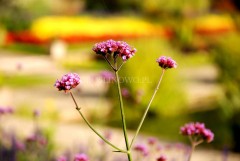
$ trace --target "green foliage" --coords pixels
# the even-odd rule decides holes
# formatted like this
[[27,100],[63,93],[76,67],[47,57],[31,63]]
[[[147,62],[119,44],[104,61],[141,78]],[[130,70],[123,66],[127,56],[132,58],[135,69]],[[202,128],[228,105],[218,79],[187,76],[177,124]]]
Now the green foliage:
[[215,44],[213,52],[214,52],[214,60],[220,71],[220,75],[219,78],[225,91],[225,99],[221,102],[220,102],[223,107],[224,110],[228,116],[228,117],[232,115],[237,111],[240,112],[240,77],[239,72],[240,74],[240,68],[239,64],[240,60],[240,48],[238,44],[239,44],[240,40],[240,36],[239,34],[235,34],[233,35],[229,35],[222,38],[218,40]]
[[23,30],[29,27],[31,19],[31,18],[28,12],[17,3],[15,2],[17,1],[9,0],[0,0],[0,18],[1,24],[5,26],[7,30],[12,31],[16,31]]
[[180,16],[184,14],[191,14],[202,13],[208,10],[209,10],[210,4],[211,3],[207,0],[164,0],[143,0],[143,2],[139,4],[141,4],[144,12],[151,15],[156,15],[163,14],[167,15]]
[[12,43],[14,44],[10,44],[6,46],[4,46],[5,49],[13,51],[24,52],[24,54],[35,55],[45,55],[49,54],[47,45],[37,45],[33,44],[21,43]]

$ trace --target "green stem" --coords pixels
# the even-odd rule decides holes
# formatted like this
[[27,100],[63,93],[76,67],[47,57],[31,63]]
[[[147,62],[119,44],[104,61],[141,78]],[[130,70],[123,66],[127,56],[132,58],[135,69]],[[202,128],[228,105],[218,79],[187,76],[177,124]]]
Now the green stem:
[[201,139],[200,140],[196,137],[189,136],[189,139],[191,143],[191,151],[189,155],[188,160],[189,161],[191,160],[191,158],[196,146],[200,144],[205,140]]
[[118,70],[117,68],[118,72],[125,63],[125,61],[123,62],[122,63],[118,68]]
[[191,145],[191,151],[188,158],[188,161],[190,161],[194,150],[195,150],[196,145],[193,143]]
[[125,117],[123,105],[123,103],[120,84],[118,73],[118,71],[115,71],[116,78],[117,82],[118,92],[119,97],[120,107],[122,122],[122,127],[124,135],[125,142],[127,151],[128,161],[132,161],[132,159],[131,154],[129,150],[130,150],[128,139],[126,126]]
[[131,148],[140,130],[145,119],[149,109],[154,98],[158,90],[162,80],[165,70],[164,68],[162,71],[162,73],[159,80],[154,92],[150,101],[146,109],[140,122],[137,129],[135,134],[131,142],[130,147]]
[[104,56],[104,58],[113,70],[116,71],[116,67],[113,66],[106,56]]
[[104,138],[102,135],[97,132],[89,122],[84,116],[80,110],[80,109],[71,91],[70,94],[76,106],[76,109],[79,113],[87,125],[92,129],[94,133],[98,135],[103,141],[112,147],[120,152],[124,153],[128,153],[128,152],[117,147]]

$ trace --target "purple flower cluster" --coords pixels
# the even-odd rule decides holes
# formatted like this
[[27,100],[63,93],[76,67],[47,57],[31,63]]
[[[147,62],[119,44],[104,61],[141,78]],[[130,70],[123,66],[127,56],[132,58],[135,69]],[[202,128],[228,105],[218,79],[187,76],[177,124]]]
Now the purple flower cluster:
[[136,49],[134,48],[132,49],[126,42],[122,41],[115,41],[110,39],[110,40],[105,41],[98,43],[95,44],[92,50],[98,54],[105,56],[108,54],[113,54],[114,56],[114,58],[118,56],[122,58],[123,61],[125,61],[134,56]]
[[74,161],[88,161],[89,160],[87,156],[88,155],[81,153],[83,154],[76,154],[74,158]]
[[140,152],[143,156],[147,156],[149,153],[147,146],[143,144],[137,144],[134,148],[134,150]]
[[177,63],[172,59],[169,57],[162,56],[160,57],[155,61],[158,63],[160,67],[164,69],[175,68],[177,67]]
[[180,132],[182,135],[195,136],[199,137],[209,143],[209,142],[213,141],[214,137],[214,136],[213,132],[209,129],[205,128],[205,124],[203,123],[195,122],[197,123],[188,123],[184,125],[184,126],[180,128]]
[[12,114],[14,112],[13,109],[14,108],[8,107],[0,107],[0,115],[7,114]]
[[71,89],[76,87],[80,82],[80,78],[78,74],[74,73],[71,73],[64,75],[59,82],[59,80],[57,80],[54,86],[57,88],[58,88],[59,91],[64,90],[66,93],[68,90],[72,90]]

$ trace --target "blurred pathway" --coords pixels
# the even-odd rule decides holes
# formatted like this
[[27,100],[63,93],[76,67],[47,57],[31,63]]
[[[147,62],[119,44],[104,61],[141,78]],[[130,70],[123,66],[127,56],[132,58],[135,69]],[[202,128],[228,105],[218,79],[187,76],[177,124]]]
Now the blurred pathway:
[[[60,120],[71,121],[75,121],[80,118],[76,116],[71,107],[75,107],[70,97],[66,96],[63,92],[58,92],[56,88],[53,86],[56,80],[61,78],[65,74],[69,72],[59,67],[57,63],[50,58],[50,56],[28,55],[20,53],[16,54],[6,51],[0,51],[0,71],[7,75],[30,76],[34,76],[38,75],[52,79],[52,83],[48,84],[44,83],[37,86],[31,86],[27,88],[17,88],[7,87],[3,86],[0,90],[0,105],[3,106],[21,107],[25,106],[25,107],[34,109],[39,108],[44,111],[48,111],[59,113]],[[93,80],[99,72],[89,71],[81,71],[77,73],[81,76],[81,84],[85,84],[76,89],[74,91],[80,106],[88,109],[88,113],[85,115],[90,115],[101,114],[103,119],[107,115],[110,109],[111,104],[104,96],[108,89],[108,87],[101,79]]]

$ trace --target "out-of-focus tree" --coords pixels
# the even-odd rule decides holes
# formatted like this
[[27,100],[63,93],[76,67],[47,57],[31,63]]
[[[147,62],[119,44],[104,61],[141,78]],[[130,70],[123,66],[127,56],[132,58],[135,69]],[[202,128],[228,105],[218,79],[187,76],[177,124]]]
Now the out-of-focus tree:
[[44,0],[0,0],[0,25],[4,26],[8,31],[14,31],[26,30],[29,26],[32,20],[33,19],[40,16],[49,14],[51,12],[49,6],[48,1]]
[[[49,5],[50,9],[54,14],[67,15],[76,15],[82,12],[85,8],[85,0],[50,0],[52,1],[47,1],[48,5]],[[97,0],[96,2],[98,2]]]
[[176,16],[186,16],[204,13],[209,10],[209,9],[211,2],[212,1],[206,0],[162,0],[143,0],[141,4],[142,10],[145,14],[153,16],[171,15]]
[[230,123],[232,127],[232,131],[234,139],[234,150],[240,152],[240,137],[239,139],[240,133],[240,98],[240,77],[239,72],[240,74],[240,68],[239,64],[240,60],[240,48],[238,44],[240,41],[240,35],[238,34],[233,34],[218,40],[214,46],[214,60],[219,69],[220,74],[219,79],[222,84],[225,94],[225,98],[220,102],[219,102],[225,115],[224,115],[226,119],[230,120]]
[[28,23],[30,19],[31,19],[29,14],[22,8],[18,4],[16,1],[12,0],[0,0],[0,25],[2,25],[7,29],[11,31],[23,30],[24,29],[28,27],[29,23]]
[[113,13],[125,11],[132,11],[134,12],[139,10],[141,2],[140,0],[97,0],[99,1],[91,0],[86,0],[86,9],[89,11],[98,11],[108,13]]

